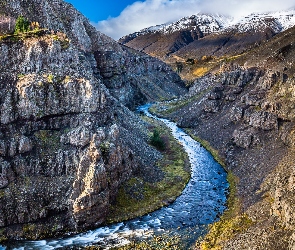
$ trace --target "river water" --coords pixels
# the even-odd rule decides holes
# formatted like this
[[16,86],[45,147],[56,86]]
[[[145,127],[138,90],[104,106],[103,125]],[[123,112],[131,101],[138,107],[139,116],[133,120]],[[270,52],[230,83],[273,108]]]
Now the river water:
[[0,250],[19,249],[29,250],[30,249],[57,249],[88,246],[93,244],[98,245],[103,249],[126,244],[133,240],[141,241],[148,238],[152,235],[162,235],[177,236],[183,249],[188,249],[190,245],[206,232],[206,226],[216,220],[221,213],[225,210],[226,196],[228,188],[228,184],[226,180],[226,173],[222,167],[215,161],[210,153],[188,135],[174,123],[166,119],[159,118],[152,115],[148,112],[149,104],[138,107],[138,111],[144,112],[148,116],[160,120],[170,128],[173,135],[183,146],[189,157],[191,165],[191,179],[182,193],[174,202],[168,206],[147,215],[132,220],[103,227],[83,233],[61,238],[36,241],[21,241],[10,243],[6,246],[0,246]]

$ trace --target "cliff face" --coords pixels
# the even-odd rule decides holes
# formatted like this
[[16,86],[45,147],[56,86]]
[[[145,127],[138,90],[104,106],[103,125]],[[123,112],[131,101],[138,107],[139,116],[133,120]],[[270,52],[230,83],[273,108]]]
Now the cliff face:
[[227,64],[223,64],[218,73],[208,74],[196,80],[194,84],[190,89],[190,94],[179,103],[171,107],[171,103],[162,104],[158,109],[164,115],[176,120],[180,126],[190,128],[192,133],[205,140],[209,141],[214,148],[218,149],[226,164],[227,168],[237,176],[237,193],[240,203],[240,209],[235,216],[244,215],[252,222],[248,224],[231,225],[229,231],[220,231],[219,238],[208,242],[210,248],[217,247],[225,249],[294,249],[294,194],[294,94],[294,70],[293,60],[295,51],[293,41],[295,29],[292,28],[266,43]]
[[[1,60],[6,63],[1,64],[1,149],[1,220],[1,227],[5,228],[3,234],[12,237],[33,237],[42,235],[44,228],[40,220],[45,219],[45,226],[49,232],[54,228],[58,231],[78,229],[80,227],[87,227],[102,223],[107,213],[110,201],[115,197],[118,186],[132,175],[133,170],[157,159],[156,153],[152,149],[148,149],[152,155],[150,160],[140,153],[136,142],[144,148],[148,147],[144,139],[144,134],[136,138],[130,134],[132,130],[137,131],[136,124],[140,124],[132,114],[110,95],[107,89],[93,75],[91,66],[75,47],[71,46],[67,49],[62,48],[59,41],[53,40],[50,34],[37,39],[34,38],[11,44],[1,44]],[[121,120],[129,120],[134,123],[131,131],[128,124],[121,124]],[[24,68],[31,73],[19,74]],[[31,223],[28,230],[24,230],[26,223]],[[133,146],[131,140],[135,142]]]
[[[183,84],[179,76],[172,72],[170,68],[160,61],[120,45],[112,39],[101,33],[91,26],[87,19],[69,4],[61,0],[49,1],[30,0],[24,1],[1,1],[1,11],[7,16],[14,18],[23,15],[30,21],[38,22],[44,28],[65,33],[75,47],[83,52],[83,54],[92,66],[94,75],[105,83],[108,87],[111,93],[123,103],[132,108],[144,101],[154,101],[159,98],[166,99],[174,98],[186,92]],[[156,86],[161,83],[160,89]]]
[[[61,1],[0,1],[1,13],[16,18],[21,14],[30,20],[39,22],[41,27],[50,29],[32,37],[28,37],[18,41],[11,39],[0,41],[0,104],[0,233],[0,239],[31,238],[49,237],[70,231],[75,231],[103,224],[110,204],[115,198],[119,185],[129,179],[139,167],[143,172],[146,167],[152,167],[161,156],[157,151],[147,145],[147,125],[134,116],[123,104],[127,104],[132,108],[144,101],[157,99],[161,96],[171,98],[185,92],[180,79],[166,66],[160,62],[122,47],[111,39],[96,31],[81,14],[76,11],[72,6]],[[158,85],[154,96],[149,88],[156,75],[166,82]],[[166,93],[167,88],[171,85],[170,91]]]
[[173,72],[169,66],[157,59],[129,48],[122,46],[123,51],[122,54],[115,51],[95,51],[94,55],[97,63],[97,67],[102,77],[104,83],[113,95],[128,107],[134,109],[139,103],[152,102],[158,100],[162,100],[175,98],[187,92],[179,76]]

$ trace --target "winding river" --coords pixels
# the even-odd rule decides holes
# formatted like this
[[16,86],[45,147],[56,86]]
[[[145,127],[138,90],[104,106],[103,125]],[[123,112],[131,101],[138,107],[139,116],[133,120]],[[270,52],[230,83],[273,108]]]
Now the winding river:
[[7,249],[22,249],[26,250],[31,249],[40,249],[45,250],[69,247],[80,247],[94,244],[99,246],[103,249],[126,244],[135,239],[139,241],[149,237],[151,235],[160,235],[162,234],[179,237],[182,247],[188,248],[200,236],[206,232],[206,225],[214,222],[225,209],[226,196],[228,185],[226,178],[226,172],[200,144],[194,140],[174,123],[166,119],[159,118],[148,113],[149,104],[138,107],[138,111],[144,112],[148,116],[162,121],[170,128],[173,135],[183,146],[189,157],[191,165],[191,179],[181,195],[173,203],[168,206],[147,215],[125,222],[114,224],[76,235],[61,238],[36,241],[21,241],[10,244],[6,246],[0,246],[0,250]]

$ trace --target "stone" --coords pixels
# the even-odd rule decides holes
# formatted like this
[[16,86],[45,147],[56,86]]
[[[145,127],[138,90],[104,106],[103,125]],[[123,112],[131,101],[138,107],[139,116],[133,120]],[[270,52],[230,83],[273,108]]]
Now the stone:
[[233,133],[233,139],[234,143],[238,146],[246,149],[249,148],[252,142],[254,136],[253,134],[253,130],[250,128],[245,128],[243,129],[236,129]]
[[277,114],[261,111],[258,112],[254,112],[251,116],[250,114],[249,125],[250,125],[256,128],[260,128],[264,130],[268,130],[277,129],[278,127]]
[[33,147],[33,143],[32,142],[29,138],[25,136],[21,136],[20,140],[19,138],[19,143],[18,150],[20,154],[25,153],[31,151]]
[[230,118],[231,121],[234,122],[240,121],[244,116],[244,107],[239,106],[236,106],[232,107],[229,114]]
[[4,140],[0,140],[0,156],[6,156],[7,150],[7,145],[5,141]]
[[220,105],[218,101],[219,100],[212,100],[208,101],[204,103],[204,107],[203,108],[205,112],[210,113],[217,113],[219,111]]
[[222,93],[220,92],[212,92],[208,94],[208,99],[211,100],[216,100],[221,99],[222,95]]
[[75,146],[83,147],[90,143],[91,135],[89,129],[88,129],[84,127],[80,127],[76,128],[67,134],[66,137],[68,137],[68,139],[69,143]]

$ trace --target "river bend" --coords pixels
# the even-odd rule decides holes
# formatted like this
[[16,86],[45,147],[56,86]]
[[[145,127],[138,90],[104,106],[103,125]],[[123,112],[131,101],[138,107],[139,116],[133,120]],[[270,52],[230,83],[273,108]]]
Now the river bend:
[[225,209],[226,197],[228,186],[226,179],[226,173],[222,167],[215,161],[210,153],[188,135],[174,123],[166,119],[159,118],[148,113],[149,104],[138,107],[138,111],[144,112],[148,116],[160,120],[170,128],[173,135],[183,146],[189,157],[192,171],[190,180],[183,192],[173,203],[168,206],[144,216],[132,220],[103,227],[83,233],[63,238],[34,241],[22,241],[10,244],[6,246],[0,246],[0,250],[5,249],[17,249],[21,250],[38,249],[46,250],[78,246],[85,246],[95,244],[101,246],[102,249],[126,244],[132,239],[140,240],[147,237],[152,234],[163,234],[176,235],[180,237],[183,245],[190,246],[198,237],[206,232],[206,225],[214,222]]

